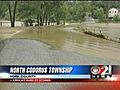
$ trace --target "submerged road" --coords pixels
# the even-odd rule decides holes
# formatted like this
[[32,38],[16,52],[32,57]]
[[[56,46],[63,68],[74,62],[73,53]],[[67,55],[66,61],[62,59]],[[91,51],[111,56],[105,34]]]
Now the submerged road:
[[[112,60],[107,60],[95,57],[84,55],[77,53],[67,51],[55,50],[50,49],[50,46],[43,43],[39,41],[34,40],[20,39],[12,39],[4,41],[5,46],[4,47],[1,51],[0,54],[0,64],[2,65],[6,64],[5,65],[15,64],[19,65],[17,64],[39,64],[37,65],[44,64],[109,64],[107,63],[112,64],[115,63],[115,64],[119,63]],[[119,62],[120,64],[120,61]]]
[[[19,38],[27,38],[25,39],[11,39],[11,38],[6,40],[0,44],[0,65],[12,65],[14,64],[21,65],[35,64],[33,65],[48,64],[96,64],[120,64],[119,55],[119,45],[111,42],[105,43],[108,42],[101,39],[91,37],[86,35],[82,35],[74,33],[69,32],[71,33],[60,31],[55,32],[57,31],[52,30],[51,32],[47,32],[41,33],[31,31],[23,33],[17,34],[19,35],[14,38],[18,37]],[[116,89],[114,90],[119,90],[120,86],[119,84],[109,82],[107,83],[102,82],[104,83],[0,83],[0,90],[75,90],[98,90],[99,87],[99,90],[110,90]],[[60,49],[51,49],[51,46],[48,45],[40,41],[43,39],[43,41],[48,41],[52,43],[52,44],[56,44]],[[107,58],[104,58],[105,56],[109,57],[112,59]],[[104,57],[102,58],[100,58],[102,55]],[[36,39],[34,40],[29,40],[31,39]],[[83,54],[85,53],[90,53],[88,54]],[[79,52],[83,52],[84,53],[79,53]],[[96,57],[97,56],[98,56],[100,55],[100,57]],[[117,57],[114,57],[112,56],[116,56]],[[88,86],[89,88],[89,89],[87,88]],[[91,54],[93,55],[88,55]]]

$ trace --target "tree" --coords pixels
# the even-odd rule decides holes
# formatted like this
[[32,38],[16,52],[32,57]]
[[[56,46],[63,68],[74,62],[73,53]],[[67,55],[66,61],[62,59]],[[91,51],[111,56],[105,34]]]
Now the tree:
[[82,2],[80,0],[79,2],[75,2],[75,4],[74,4],[72,9],[72,13],[71,13],[73,21],[77,22],[81,22],[84,21],[84,17],[86,13],[85,10],[85,9]]
[[[14,27],[15,25],[15,17],[16,13],[17,1],[9,1],[8,5],[10,18],[11,23],[11,27]],[[12,8],[12,6],[13,6],[13,7]]]
[[113,17],[113,22],[118,23],[120,22],[120,17],[117,15]]
[[23,1],[19,2],[17,9],[17,13],[18,11],[17,15],[17,19],[18,19],[22,21],[24,21],[24,25],[27,26],[33,26],[33,22],[35,21],[37,14],[38,10],[37,12],[37,7],[35,6],[38,6],[34,4],[37,2],[29,1]]
[[105,16],[103,8],[96,8],[96,10],[94,10],[93,15],[93,16],[95,19],[99,19],[99,22],[104,22],[105,18]]
[[0,1],[0,19],[3,19],[5,16],[5,14],[7,10],[5,1]]
[[[114,7],[120,7],[120,3],[117,1],[118,2],[108,1],[101,1],[103,0],[95,1],[61,1],[19,1],[16,0],[12,1],[7,1],[3,3],[2,2],[4,1],[0,1],[0,5],[1,6],[0,11],[0,16],[1,18],[5,18],[9,19],[8,16],[9,15],[11,23],[11,27],[14,27],[14,24],[16,19],[22,21],[22,20],[27,21],[27,22],[33,20],[31,21],[36,21],[36,25],[40,26],[45,25],[49,25],[54,22],[54,23],[59,24],[65,24],[65,22],[83,22],[86,15],[90,16],[96,19],[99,19],[100,22],[105,22],[103,21],[107,20],[108,12],[109,8]],[[8,9],[5,8],[8,4]],[[7,3],[7,5],[5,4]],[[17,3],[18,2],[20,3]]]

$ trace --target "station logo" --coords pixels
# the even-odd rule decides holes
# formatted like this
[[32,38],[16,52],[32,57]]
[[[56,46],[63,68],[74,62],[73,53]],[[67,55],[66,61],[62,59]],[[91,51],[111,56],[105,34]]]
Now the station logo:
[[97,78],[95,79],[99,78],[103,78],[112,77],[112,69],[111,65],[93,65],[91,68],[91,78]]

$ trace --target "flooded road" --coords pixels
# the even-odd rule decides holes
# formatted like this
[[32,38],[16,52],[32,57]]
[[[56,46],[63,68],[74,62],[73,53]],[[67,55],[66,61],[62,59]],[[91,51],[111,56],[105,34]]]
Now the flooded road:
[[[23,31],[13,35],[9,35],[9,39],[5,40],[5,47],[1,50],[0,55],[0,64],[9,64],[7,65],[14,64],[27,64],[25,65],[32,64],[39,64],[37,65],[44,64],[56,64],[54,65],[61,64],[120,64],[120,43],[113,42],[98,38],[88,35],[82,34],[84,33],[75,32],[73,27],[58,27],[52,28],[54,27],[42,28],[38,28],[34,27]],[[119,87],[115,84],[114,83],[112,87],[111,83],[106,83],[102,82],[104,83],[0,83],[0,90],[49,90],[74,90],[71,88],[76,88],[80,89],[87,86],[85,86],[85,85],[93,87],[95,86],[99,86],[104,89],[107,89],[108,87],[112,88],[118,87],[117,88],[116,90],[120,90],[118,89]],[[3,39],[2,36],[1,39]]]
[[17,38],[32,39],[41,41],[52,46],[51,50],[52,49],[53,49],[57,50],[73,52],[85,55],[87,55],[100,58],[102,59],[106,59],[115,60],[116,63],[119,59],[120,61],[120,43],[118,43],[114,42],[99,38],[88,35],[82,33],[76,32],[73,31],[74,28],[72,27],[61,27],[63,28],[58,27],[54,28],[52,27],[48,27],[46,28],[40,28],[42,29],[38,28],[37,29],[35,28],[31,28],[30,30],[26,30],[20,33],[13,36],[12,38]]

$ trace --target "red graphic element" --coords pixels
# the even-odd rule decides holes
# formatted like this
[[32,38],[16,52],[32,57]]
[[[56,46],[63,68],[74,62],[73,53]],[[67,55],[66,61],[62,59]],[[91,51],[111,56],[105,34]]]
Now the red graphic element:
[[100,67],[98,66],[93,66],[91,69],[91,73],[94,74],[99,74],[100,70]]
[[98,66],[100,67],[100,72],[97,74],[101,75],[105,69],[103,66],[103,65]]
[[[110,74],[111,68],[110,70],[109,65],[93,65],[91,68],[91,73],[94,75],[101,75],[104,74],[102,75],[106,74]],[[109,72],[108,73],[108,71],[109,71]]]
[[120,90],[120,82],[95,82],[93,83],[87,82],[85,83],[71,83],[73,84],[69,83],[70,84],[67,83],[65,87],[61,88],[61,90]]

